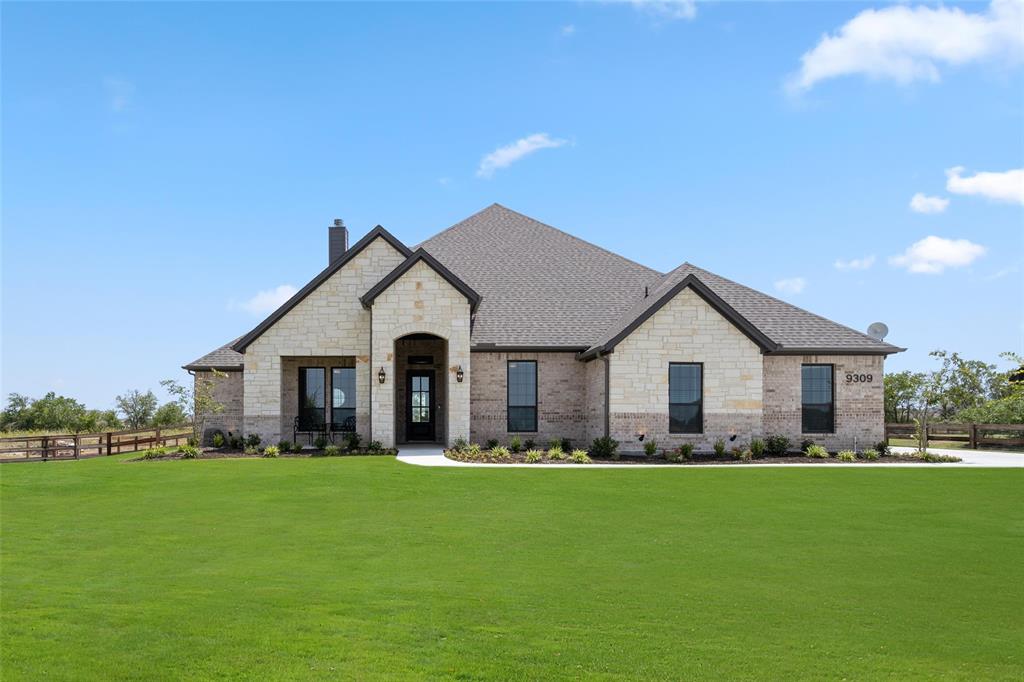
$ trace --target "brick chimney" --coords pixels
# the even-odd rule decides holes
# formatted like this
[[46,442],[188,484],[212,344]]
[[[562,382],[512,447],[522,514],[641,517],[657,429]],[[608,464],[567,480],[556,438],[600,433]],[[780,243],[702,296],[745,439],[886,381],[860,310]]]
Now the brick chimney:
[[344,255],[348,248],[348,231],[342,219],[336,218],[328,229],[329,235],[329,264],[333,263],[338,259]]

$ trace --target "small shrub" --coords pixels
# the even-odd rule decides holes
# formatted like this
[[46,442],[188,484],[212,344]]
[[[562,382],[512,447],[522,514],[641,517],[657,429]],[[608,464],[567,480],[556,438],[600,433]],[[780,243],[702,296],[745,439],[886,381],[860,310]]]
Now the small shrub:
[[682,461],[682,457],[678,452],[678,450],[662,450],[662,456],[666,461],[671,463],[678,462]]
[[465,451],[468,447],[468,443],[465,438],[460,437],[455,440],[451,449],[456,452],[460,453]]
[[280,450],[278,446],[269,446],[265,448],[263,453],[263,457],[268,458],[276,458],[279,456]]
[[[609,458],[618,459],[617,450],[619,442],[609,436],[602,436],[594,440],[591,447],[591,451],[596,458]],[[563,450],[570,450],[570,448],[563,446]]]
[[472,460],[478,458],[481,454],[482,450],[480,444],[473,443],[469,444],[465,450],[465,454],[469,456]]
[[258,434],[251,434],[245,438],[245,445],[249,447],[258,447],[261,442],[261,436]]
[[548,445],[548,449],[557,448],[555,447],[562,448],[562,442],[560,438],[554,438],[549,441]]
[[790,447],[791,441],[784,436],[776,435],[772,435],[765,438],[765,449],[768,456],[775,457],[781,457],[786,455]]
[[694,450],[694,445],[691,443],[683,443],[675,450],[679,458],[677,461],[689,461],[692,457]]
[[357,432],[351,431],[346,436],[346,448],[351,451],[357,450],[361,444],[361,437]]
[[301,443],[296,442],[292,444],[291,448],[291,452],[296,453],[300,453],[303,451],[303,447]]
[[747,462],[753,461],[753,453],[749,448],[745,448],[742,452],[740,456],[740,460]]
[[532,450],[536,448],[536,444],[534,440],[532,439],[527,439],[524,443],[524,448],[527,450]]
[[319,450],[323,450],[327,446],[328,442],[326,438],[321,435],[314,440],[313,444],[315,448]]
[[486,448],[489,450],[493,450],[494,448],[499,446],[499,441],[496,439],[488,439],[486,442]]
[[815,442],[811,439],[805,439],[801,441],[800,450],[801,452],[806,453],[809,448],[815,445]]
[[511,456],[508,448],[501,446],[497,446],[490,449],[490,452],[493,457],[500,459],[507,459]]
[[725,443],[723,439],[719,438],[714,442],[713,446],[714,452],[717,457],[722,457],[725,455],[726,449]]
[[654,456],[657,452],[657,442],[653,440],[649,441],[646,441],[644,445],[644,451],[646,456],[650,457]]
[[522,439],[517,435],[511,438],[509,444],[509,449],[514,453],[518,453],[522,448]]
[[960,462],[963,460],[957,456],[938,454],[926,452],[917,455],[922,461],[932,463],[951,463]]
[[754,438],[750,444],[750,448],[753,458],[760,458],[764,456],[765,452],[765,443],[762,439]]
[[547,454],[548,458],[556,461],[565,459],[565,454],[562,448],[558,445],[554,445],[548,448]]
[[573,449],[572,444],[570,439],[564,438],[560,438],[560,446],[564,452],[571,452]]
[[324,455],[330,457],[335,457],[341,455],[341,447],[337,445],[332,444],[324,448]]
[[526,450],[525,457],[525,461],[528,463],[536,463],[541,461],[543,457],[543,453],[539,450],[534,449]]
[[188,444],[189,445],[179,446],[178,449],[182,459],[197,459],[200,455],[200,451],[198,447],[194,445]]
[[823,447],[819,445],[812,445],[805,451],[805,455],[810,458],[823,459],[827,459],[829,455],[828,451]]
[[860,454],[865,460],[872,461],[877,461],[879,458],[879,452],[874,449],[867,449]]
[[730,453],[733,459],[737,460],[741,460],[745,449],[739,446],[731,448]]
[[837,456],[837,460],[844,462],[853,462],[857,460],[856,453],[852,451],[847,450],[845,451],[840,451]]
[[223,434],[219,432],[213,433],[212,441],[212,445],[217,448],[222,448],[225,444],[225,438]]
[[244,449],[244,454],[247,455],[252,456],[260,454],[259,447],[255,446],[246,445]]
[[141,452],[138,458],[144,460],[157,458],[168,454],[171,450],[171,448],[165,446],[163,447],[154,447]]
[[281,440],[277,445],[278,449],[280,453],[287,453],[291,451],[292,445],[290,441],[285,440]]
[[372,453],[376,453],[381,451],[384,449],[382,443],[376,440],[371,440],[367,446],[367,451]]
[[580,449],[576,449],[571,452],[570,456],[570,460],[575,463],[589,463],[592,461],[587,452]]
[[186,443],[190,446],[194,447],[198,447],[199,443],[196,437],[192,436],[190,436],[189,438],[188,436]]
[[890,453],[890,449],[887,441],[882,440],[878,442],[875,446],[875,450],[879,455],[884,456],[888,456]]
[[237,436],[230,436],[228,440],[230,449],[239,450],[244,447],[244,441],[241,437]]

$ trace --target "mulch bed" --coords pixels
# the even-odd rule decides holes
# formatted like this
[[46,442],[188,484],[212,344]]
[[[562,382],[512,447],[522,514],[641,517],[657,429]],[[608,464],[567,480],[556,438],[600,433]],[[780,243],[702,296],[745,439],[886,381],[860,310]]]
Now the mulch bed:
[[[649,457],[642,455],[624,455],[618,460],[592,458],[591,464],[654,465],[663,465],[670,464],[682,466],[718,465],[726,464],[740,466],[744,465],[769,463],[776,464],[860,464],[869,465],[876,464],[921,462],[923,460],[908,454],[894,454],[881,456],[876,460],[858,459],[854,462],[843,462],[834,457],[826,459],[817,459],[795,454],[779,457],[765,457],[749,461],[738,460],[729,456],[719,457],[712,454],[694,454],[690,461],[670,462],[659,455]],[[447,450],[443,453],[448,458],[456,461],[476,463],[526,463],[524,452],[512,453],[507,457],[495,457],[485,450],[475,457],[463,452]],[[554,464],[574,464],[570,459],[550,460],[545,457],[542,461],[530,463],[535,465]]]
[[[226,448],[209,448],[203,447],[199,459],[238,459],[242,458],[257,459],[266,459],[262,453],[256,454],[247,454],[242,450]],[[337,455],[329,455],[333,457],[370,456],[394,456],[398,453],[394,448],[374,451],[343,451]],[[301,452],[294,452],[280,453],[276,458],[297,458],[328,457],[323,450],[305,449]],[[184,458],[180,452],[170,452],[165,454],[147,457],[141,456],[125,460],[129,462],[178,460]]]

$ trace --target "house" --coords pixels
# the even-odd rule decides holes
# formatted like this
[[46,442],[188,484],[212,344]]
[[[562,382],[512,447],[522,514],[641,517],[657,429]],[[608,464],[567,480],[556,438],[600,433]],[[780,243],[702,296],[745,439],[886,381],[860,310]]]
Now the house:
[[280,308],[248,333],[184,367],[200,376],[214,368],[227,373],[216,385],[216,396],[226,407],[209,421],[210,428],[260,435],[265,443],[294,438],[294,433],[325,428],[332,434],[352,431],[388,446],[412,442],[507,441],[514,436],[541,444],[558,437],[583,445],[604,434],[617,439],[624,451],[637,451],[651,438],[664,448],[690,442],[705,450],[717,439],[741,444],[768,434],[784,434],[796,444],[807,437],[831,449],[866,447],[883,439],[883,362],[886,355],[903,350],[687,263],[667,273],[658,272],[495,203],[411,249],[379,225],[349,248],[347,230],[340,220],[329,228],[329,265]]

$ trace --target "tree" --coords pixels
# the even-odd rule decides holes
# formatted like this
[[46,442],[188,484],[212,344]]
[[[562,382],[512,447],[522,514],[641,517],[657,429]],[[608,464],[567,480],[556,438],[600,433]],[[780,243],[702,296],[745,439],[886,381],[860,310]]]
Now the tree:
[[89,426],[89,412],[84,405],[73,399],[57,395],[53,392],[49,392],[43,398],[34,400],[19,394],[11,394],[3,414],[4,430],[46,430],[79,431]]
[[189,421],[189,417],[177,402],[169,402],[161,406],[155,413],[152,420],[152,424],[157,427],[178,426],[184,424]]
[[24,423],[32,401],[26,396],[16,393],[11,393],[8,397],[7,403],[0,419],[0,429],[7,431],[25,429]]
[[885,418],[887,422],[896,423],[909,423],[912,419],[912,412],[920,399],[927,376],[926,373],[906,371],[884,375],[884,400]]
[[151,390],[143,393],[138,390],[133,390],[125,394],[116,397],[116,404],[118,408],[124,415],[129,428],[136,429],[146,426],[150,423],[157,408],[157,399]]
[[162,380],[161,384],[170,395],[174,396],[174,402],[179,405],[183,413],[190,416],[195,442],[200,442],[206,419],[211,415],[219,413],[224,410],[224,405],[217,401],[213,395],[217,380],[228,378],[227,374],[214,369],[209,371],[210,377],[202,376],[206,373],[196,373],[192,387],[183,385],[172,379]]
[[960,411],[983,404],[1000,382],[1000,375],[995,365],[976,360],[965,360],[958,353],[937,350],[930,353],[931,356],[942,360],[942,366],[932,374],[934,401],[940,419],[947,420]]

